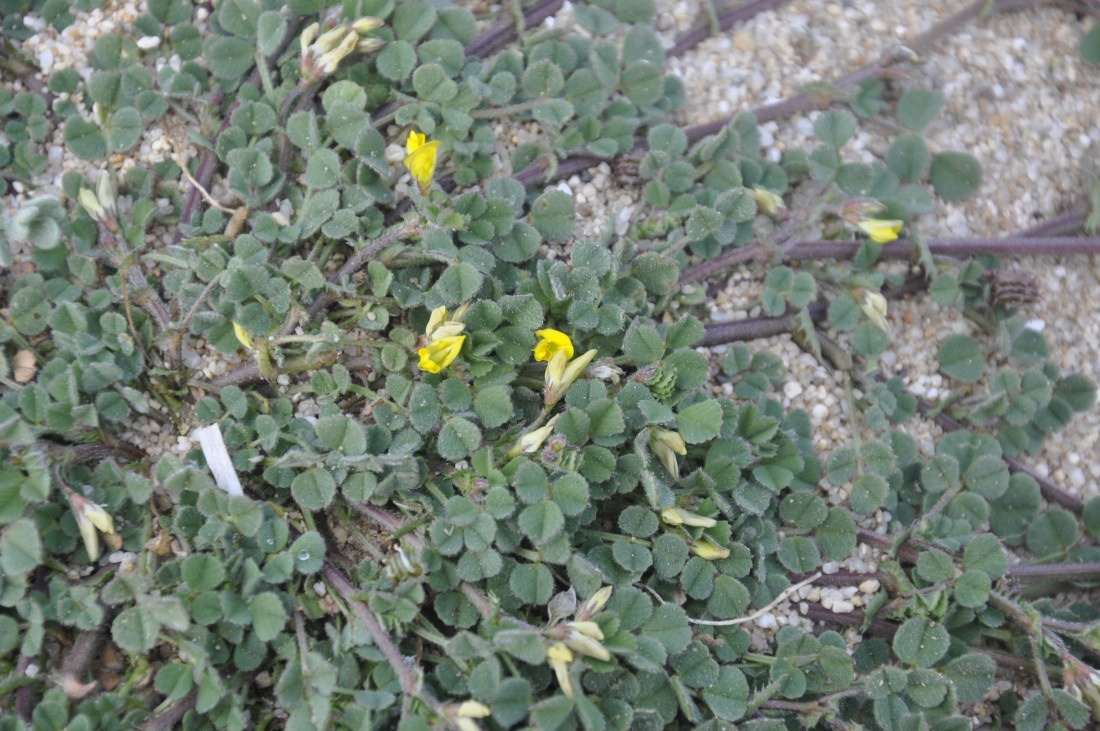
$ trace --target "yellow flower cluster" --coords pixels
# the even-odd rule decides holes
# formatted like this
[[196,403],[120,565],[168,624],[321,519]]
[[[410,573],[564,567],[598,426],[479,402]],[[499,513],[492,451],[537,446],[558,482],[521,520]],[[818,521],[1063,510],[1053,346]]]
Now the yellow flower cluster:
[[465,305],[451,314],[444,305],[433,310],[426,328],[427,346],[419,349],[419,366],[422,370],[432,373],[437,373],[448,366],[457,358],[465,340],[463,319],[469,307]]

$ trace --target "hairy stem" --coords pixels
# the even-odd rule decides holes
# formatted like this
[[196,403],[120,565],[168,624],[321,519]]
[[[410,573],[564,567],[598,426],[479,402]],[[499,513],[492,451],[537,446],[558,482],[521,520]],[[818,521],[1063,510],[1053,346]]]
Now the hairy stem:
[[438,712],[441,706],[429,693],[422,688],[414,665],[402,654],[377,617],[366,603],[354,597],[358,591],[336,566],[326,559],[322,569],[323,576],[337,592],[370,634],[398,677],[403,692],[407,698],[418,697]]

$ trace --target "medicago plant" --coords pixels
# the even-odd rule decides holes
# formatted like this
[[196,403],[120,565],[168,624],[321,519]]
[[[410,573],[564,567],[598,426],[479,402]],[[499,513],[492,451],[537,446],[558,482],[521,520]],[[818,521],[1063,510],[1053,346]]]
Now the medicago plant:
[[[1096,579],[1100,510],[1027,473],[1017,460],[1094,403],[1093,383],[1050,362],[1042,335],[1025,326],[1034,288],[991,256],[967,258],[968,242],[925,241],[913,219],[974,190],[981,168],[968,153],[931,149],[923,135],[944,97],[886,78],[905,57],[773,106],[686,131],[671,121],[684,93],[652,28],[653,3],[625,0],[574,4],[579,31],[534,29],[559,3],[546,3],[487,24],[462,5],[414,0],[291,1],[222,0],[208,17],[183,0],[150,0],[147,13],[96,41],[90,76],[60,69],[40,89],[0,95],[11,151],[2,185],[29,188],[48,163],[42,143],[56,128],[72,153],[103,172],[64,174],[64,196],[33,196],[5,218],[0,423],[0,728],[511,728],[970,729],[966,709],[989,693],[999,664],[1033,681],[1034,693],[1002,695],[995,713],[1020,728],[1087,727],[1100,706],[1097,609],[1020,598],[1008,581]],[[1003,353],[994,369],[977,341],[959,334],[942,345],[938,363],[970,396],[932,408],[879,373],[875,359],[889,344],[888,299],[931,286],[931,296],[986,324]],[[739,342],[711,363],[696,347],[786,331],[850,382],[854,444],[816,455],[809,416],[773,397],[786,376],[778,356]],[[552,181],[603,161],[643,192],[646,209],[625,235],[576,236],[574,200]],[[804,607],[813,620],[781,628],[756,647],[746,626],[813,582],[871,586],[861,613]],[[762,319],[716,326],[699,319],[708,279],[749,260],[760,274]],[[758,120],[818,106],[816,147],[771,161],[762,152]],[[199,154],[120,166],[151,125],[182,125],[181,142]],[[1011,245],[1089,251],[1096,238],[1051,238],[1095,223],[1095,203]],[[859,126],[878,114],[901,129],[882,161],[858,162],[845,150]],[[919,411],[948,430],[928,455],[900,428]],[[874,574],[821,574],[862,544],[876,549]],[[500,163],[499,124],[538,131]],[[75,20],[65,7],[12,1],[61,29]],[[719,26],[778,3],[759,2],[715,19]],[[881,510],[894,516],[888,534],[867,529]],[[846,488],[843,503],[825,501],[823,484]],[[802,229],[823,230],[824,242],[799,242]],[[719,376],[733,385],[726,397],[709,388]],[[4,34],[26,37],[7,15]],[[909,257],[911,271],[882,263]]]

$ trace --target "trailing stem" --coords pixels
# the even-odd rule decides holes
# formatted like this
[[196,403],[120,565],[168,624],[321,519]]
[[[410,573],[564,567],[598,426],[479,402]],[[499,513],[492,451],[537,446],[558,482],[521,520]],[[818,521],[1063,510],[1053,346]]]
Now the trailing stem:
[[368,631],[397,676],[406,699],[415,697],[420,699],[431,707],[438,714],[443,715],[442,708],[432,695],[422,688],[416,667],[402,654],[377,617],[366,603],[356,598],[358,591],[335,565],[326,560],[322,569],[323,576],[336,591]]

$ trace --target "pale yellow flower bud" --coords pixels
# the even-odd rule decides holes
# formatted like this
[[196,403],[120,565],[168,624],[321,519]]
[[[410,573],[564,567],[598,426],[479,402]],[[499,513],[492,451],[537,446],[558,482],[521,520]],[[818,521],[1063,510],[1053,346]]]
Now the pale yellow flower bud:
[[468,718],[484,718],[491,715],[491,709],[484,704],[477,701],[469,700],[464,702],[460,705],[457,713],[459,717]]
[[666,430],[658,429],[654,431],[654,438],[669,447],[672,451],[682,456],[687,454],[686,443],[682,436],[678,432]]
[[317,66],[323,73],[328,74],[333,72],[338,66],[341,61],[356,49],[359,39],[358,35],[350,31],[345,31],[338,45],[331,50],[322,54]]
[[319,55],[332,51],[344,40],[348,29],[344,26],[338,25],[318,37],[313,46],[314,51]]
[[782,197],[772,192],[760,187],[753,187],[753,193],[758,207],[770,216],[775,216],[780,210],[784,208],[784,202]]
[[320,28],[319,23],[315,22],[304,28],[300,37],[300,48],[304,53],[317,37]]
[[547,661],[555,673],[558,683],[566,697],[572,698],[574,694],[573,686],[568,667],[574,658],[573,653],[564,642],[558,642],[548,648],[547,653]]
[[106,212],[100,203],[96,195],[90,190],[86,188],[81,188],[78,197],[79,202],[92,218],[98,221],[104,221],[106,217]]
[[564,641],[570,649],[581,654],[603,661],[609,661],[611,656],[607,649],[597,640],[585,634],[574,630],[567,633]]
[[356,33],[360,35],[377,29],[383,26],[383,21],[379,18],[371,16],[366,16],[357,20],[351,25],[351,29]]
[[546,382],[546,394],[542,400],[548,408],[554,405],[568,391],[574,380],[581,375],[596,356],[596,351],[592,350],[569,361],[565,356],[565,351],[558,351],[550,356],[550,361],[547,365]]
[[680,472],[677,455],[686,455],[686,444],[681,435],[677,432],[659,429],[655,429],[651,432],[650,441],[650,447],[654,454],[661,462],[672,477],[678,480]]
[[604,636],[599,624],[591,621],[583,620],[570,622],[569,625],[571,628],[587,636],[597,640],[603,640]]
[[730,550],[717,544],[708,536],[704,536],[693,544],[690,550],[697,555],[707,560],[717,560],[727,558],[730,554]]
[[584,621],[602,611],[608,602],[613,592],[613,587],[609,585],[601,588],[586,600],[576,615],[579,620]]
[[66,495],[70,502],[83,541],[90,560],[95,561],[100,557],[100,544],[97,530],[107,535],[115,532],[112,516],[99,505],[70,490],[66,490]]
[[889,333],[890,328],[886,318],[888,306],[887,301],[881,293],[870,291],[865,291],[861,305],[861,309],[871,322],[885,332]]
[[117,209],[116,204],[117,194],[114,183],[109,173],[105,171],[101,171],[96,182],[96,197],[108,216],[113,217]]
[[235,336],[240,343],[249,350],[253,350],[253,344],[249,333],[238,323],[234,321],[232,324]]
[[553,431],[555,425],[561,414],[554,416],[547,424],[522,436],[515,446],[508,452],[507,457],[511,459],[523,454],[532,454],[538,450]]
[[380,38],[372,37],[360,39],[356,47],[356,49],[359,53],[368,54],[372,53],[380,49],[385,45],[385,41]]
[[665,508],[660,511],[660,516],[663,522],[667,524],[676,526],[683,525],[698,527],[711,527],[717,524],[716,520],[712,518],[702,516],[692,512],[678,508]]

